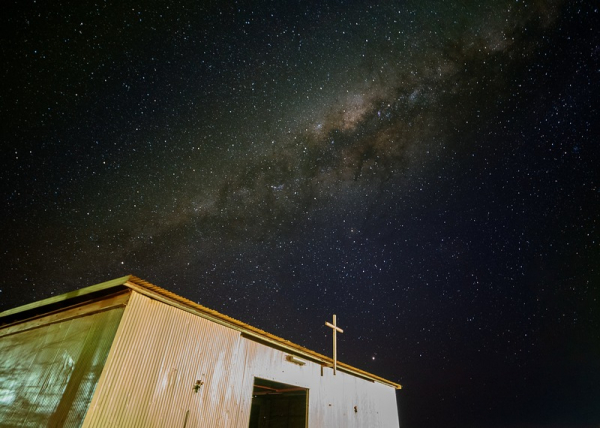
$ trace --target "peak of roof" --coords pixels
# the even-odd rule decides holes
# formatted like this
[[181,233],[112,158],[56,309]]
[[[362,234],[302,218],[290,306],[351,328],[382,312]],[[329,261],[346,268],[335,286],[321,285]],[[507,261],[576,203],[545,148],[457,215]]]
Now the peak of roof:
[[[133,275],[127,275],[122,277],[35,302],[12,309],[0,313],[0,327],[36,317],[107,295],[125,291],[129,289],[164,303],[203,317],[217,323],[236,330],[246,337],[316,362],[325,366],[329,366],[333,364],[332,358],[325,356],[238,320],[201,305]],[[401,385],[338,361],[337,369],[373,381],[400,389]]]

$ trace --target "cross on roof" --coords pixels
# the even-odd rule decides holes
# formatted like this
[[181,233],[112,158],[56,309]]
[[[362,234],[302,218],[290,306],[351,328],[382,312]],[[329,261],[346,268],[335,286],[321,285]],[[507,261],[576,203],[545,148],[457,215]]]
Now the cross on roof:
[[337,332],[343,333],[343,330],[336,325],[336,316],[334,313],[333,318],[333,323],[325,322],[325,325],[333,329],[333,374],[336,375],[337,363],[337,335],[336,337]]

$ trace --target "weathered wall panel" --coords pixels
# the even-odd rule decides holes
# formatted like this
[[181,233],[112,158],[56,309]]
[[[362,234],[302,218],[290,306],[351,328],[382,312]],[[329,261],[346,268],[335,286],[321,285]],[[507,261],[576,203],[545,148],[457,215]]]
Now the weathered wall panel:
[[[238,364],[239,332],[214,323],[200,317],[156,301],[137,293],[133,293],[127,308],[90,408],[84,426],[89,427],[123,426],[132,427],[237,427],[240,419],[247,420],[247,416],[239,405],[240,395],[239,380],[243,378],[244,365]],[[200,381],[202,385],[195,389],[196,381]]]
[[[393,428],[399,426],[394,388],[338,371],[335,377],[331,370],[307,359],[304,365],[294,364],[286,359],[289,353],[241,336],[240,332],[134,292],[131,297],[84,423],[85,427],[125,426],[130,427],[166,427],[247,428],[252,404],[252,393],[255,377],[308,389],[308,426],[312,428],[322,427],[369,428]],[[201,383],[196,390],[196,381]]]
[[54,426],[77,427],[81,426],[108,353],[123,311],[123,306],[97,312],[92,311],[98,305],[90,304],[56,315],[43,317],[0,330],[0,426],[38,427],[43,426]]
[[[305,365],[297,365],[286,360],[286,353],[250,340],[242,339],[246,357],[245,362],[239,362],[246,365],[246,374],[242,387],[248,396],[255,377],[272,380],[308,389],[308,427],[381,428],[393,428],[399,426],[398,414],[396,404],[395,389],[385,385],[353,376],[338,370],[336,377],[331,368],[321,368],[321,365],[307,360]],[[248,407],[250,402],[244,396],[242,402]]]

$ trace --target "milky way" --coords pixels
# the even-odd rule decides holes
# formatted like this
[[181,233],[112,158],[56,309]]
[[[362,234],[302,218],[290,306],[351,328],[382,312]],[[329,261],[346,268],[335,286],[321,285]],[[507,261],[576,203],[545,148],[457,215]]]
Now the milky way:
[[[3,116],[3,157],[0,175],[4,205],[1,310],[131,273],[184,296],[320,352],[330,352],[324,321],[335,312],[344,330],[339,359],[406,385],[398,396],[403,426],[440,426],[450,420],[458,426],[590,426],[598,423],[600,336],[598,277],[600,190],[597,168],[598,64],[597,8],[577,0],[445,2],[223,2],[206,5],[193,3],[75,2],[12,4],[2,26],[3,88],[0,106]],[[568,389],[575,398],[561,401]]]

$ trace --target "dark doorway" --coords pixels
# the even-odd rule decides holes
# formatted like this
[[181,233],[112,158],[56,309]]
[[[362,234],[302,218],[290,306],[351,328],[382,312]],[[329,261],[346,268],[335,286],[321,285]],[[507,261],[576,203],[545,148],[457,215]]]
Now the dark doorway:
[[307,389],[291,385],[276,382],[263,379],[255,378],[250,419],[249,428],[307,428]]

